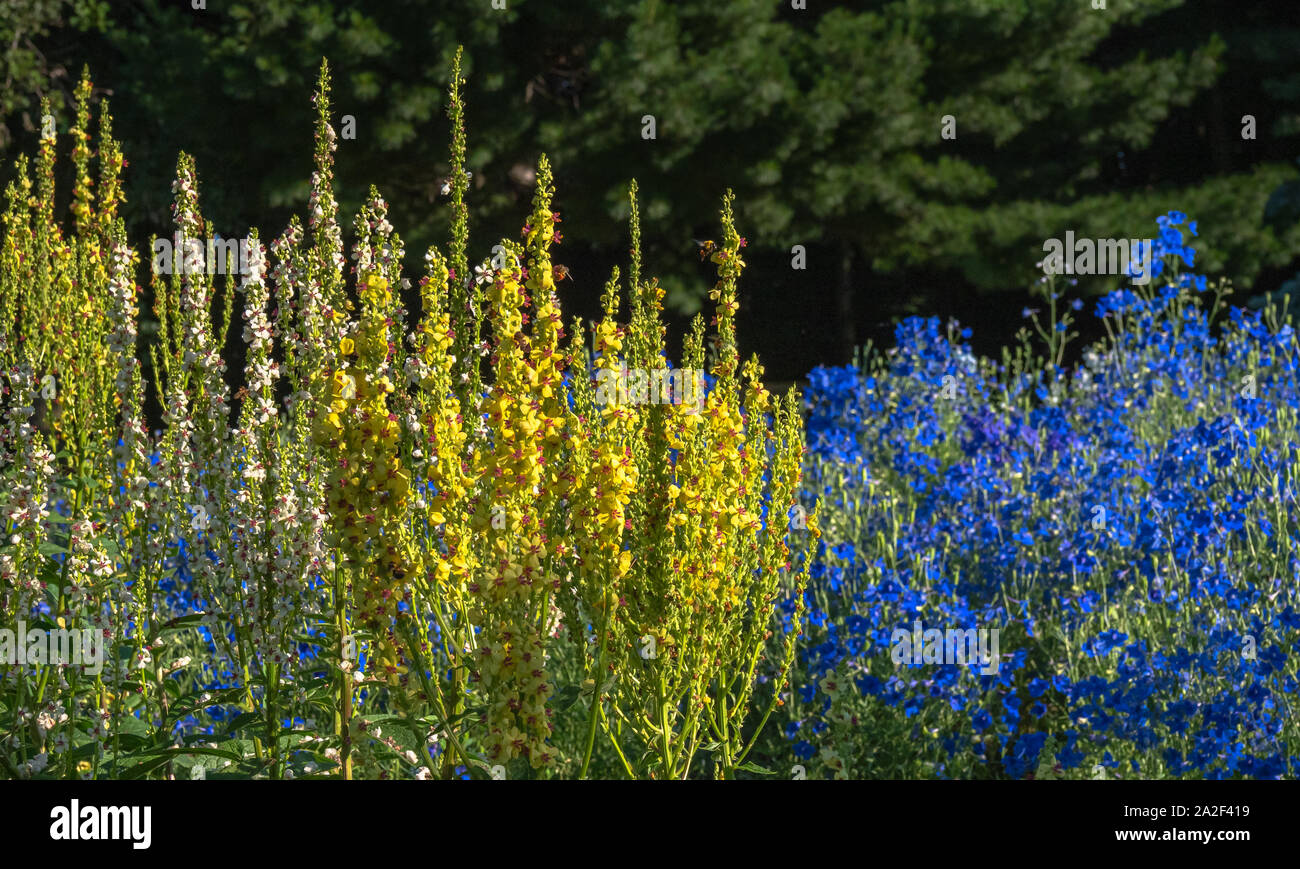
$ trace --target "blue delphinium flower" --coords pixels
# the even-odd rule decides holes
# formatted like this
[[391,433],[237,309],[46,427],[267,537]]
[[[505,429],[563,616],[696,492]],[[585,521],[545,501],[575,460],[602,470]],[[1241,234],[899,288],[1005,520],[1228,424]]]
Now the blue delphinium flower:
[[[1118,288],[1095,302],[1096,315],[1107,321],[1111,337],[1087,349],[1070,373],[977,360],[964,343],[970,332],[932,318],[909,318],[897,325],[894,348],[866,364],[813,371],[808,392],[809,494],[822,497],[827,542],[816,549],[796,691],[801,713],[825,706],[815,678],[832,667],[859,672],[851,681],[866,709],[914,737],[888,747],[861,737],[867,759],[888,752],[905,769],[953,777],[978,771],[1018,779],[1034,772],[1049,734],[1060,769],[1089,771],[1098,764],[1120,776],[1294,776],[1300,734],[1290,716],[1300,685],[1287,652],[1300,637],[1300,546],[1300,430],[1300,358],[1291,326],[1233,306],[1212,322],[1205,277],[1194,273],[1198,224],[1175,210],[1157,220],[1151,284]],[[894,628],[923,628],[999,630],[997,672],[949,661],[896,663]],[[827,739],[835,724],[828,720],[817,734]]]

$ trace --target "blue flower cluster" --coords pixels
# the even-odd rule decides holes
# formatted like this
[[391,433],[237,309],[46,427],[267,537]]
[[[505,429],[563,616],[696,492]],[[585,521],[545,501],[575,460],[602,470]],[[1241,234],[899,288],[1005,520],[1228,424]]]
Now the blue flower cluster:
[[[914,317],[897,326],[895,348],[861,367],[819,368],[810,376],[808,500],[821,499],[824,536],[816,551],[806,630],[783,737],[799,763],[819,763],[821,774],[962,777],[1282,777],[1300,767],[1300,735],[1293,706],[1300,698],[1293,644],[1300,638],[1300,480],[1300,363],[1294,331],[1273,311],[1251,312],[1222,304],[1227,288],[1185,271],[1196,259],[1184,236],[1185,214],[1161,216],[1154,254],[1162,281],[1114,291],[1095,304],[1110,337],[1086,349],[1079,364],[1066,373],[1025,346],[995,362],[973,356],[958,326]],[[997,631],[995,664],[899,656],[897,637],[919,623],[927,629]]]

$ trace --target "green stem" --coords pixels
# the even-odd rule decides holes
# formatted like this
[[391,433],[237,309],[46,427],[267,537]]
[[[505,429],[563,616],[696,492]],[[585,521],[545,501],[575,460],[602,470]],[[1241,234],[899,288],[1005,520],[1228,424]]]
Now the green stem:
[[[340,668],[335,721],[335,731],[341,740],[341,763],[344,780],[352,780],[351,736],[352,696],[351,671]],[[336,627],[339,633],[340,643],[340,664],[348,659],[346,655],[348,634],[346,595],[346,576],[340,571],[337,559],[334,568],[334,598]]]
[[608,736],[613,747],[624,767],[630,779],[635,780],[637,777],[635,771],[622,750],[616,735],[607,718],[603,706],[600,709],[600,715],[602,728]]
[[599,648],[596,667],[594,672],[592,705],[589,717],[583,762],[579,774],[580,779],[586,778],[592,756],[596,734],[598,717],[601,713],[601,686],[605,676],[605,662],[608,634],[608,618],[609,608],[608,591],[601,590],[606,596],[603,601]]
[[407,642],[408,652],[416,666],[418,676],[423,686],[426,697],[433,705],[443,730],[446,734],[456,756],[460,758],[467,770],[472,768],[470,758],[456,737],[446,713],[446,708],[439,693],[432,686],[423,658],[420,654],[416,643],[404,621],[400,619],[398,623],[399,630]]
[[661,670],[657,678],[656,689],[658,705],[659,728],[662,742],[661,749],[661,756],[664,765],[665,777],[671,779],[673,775],[673,760],[667,710],[667,702],[665,697],[666,689],[664,682],[664,676]]

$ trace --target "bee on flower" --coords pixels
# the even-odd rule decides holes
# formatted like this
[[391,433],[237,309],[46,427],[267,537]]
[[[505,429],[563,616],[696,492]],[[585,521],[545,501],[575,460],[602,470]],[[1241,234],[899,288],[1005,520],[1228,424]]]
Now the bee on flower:
[[[452,190],[453,178],[450,176],[445,178],[440,189],[440,194],[443,196],[449,196]],[[463,173],[467,184],[472,177],[472,172],[467,170]]]

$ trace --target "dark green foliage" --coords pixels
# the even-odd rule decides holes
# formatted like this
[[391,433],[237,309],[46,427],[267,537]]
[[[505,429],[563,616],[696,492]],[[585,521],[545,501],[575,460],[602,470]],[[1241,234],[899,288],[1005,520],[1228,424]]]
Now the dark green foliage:
[[[222,0],[201,11],[163,0],[115,2],[108,33],[80,40],[98,85],[111,89],[129,168],[127,215],[133,237],[164,228],[176,150],[194,153],[204,183],[206,212],[228,235],[254,223],[274,234],[308,195],[301,143],[312,126],[298,96],[309,88],[323,55],[335,69],[335,112],[355,117],[356,139],[340,139],[338,190],[344,212],[355,208],[376,180],[414,255],[448,234],[445,79],[456,44],[465,44],[466,124],[477,132],[468,160],[471,228],[476,237],[516,236],[516,215],[530,193],[536,153],[552,155],[567,229],[587,247],[560,249],[594,311],[599,277],[622,255],[627,180],[641,181],[645,253],[656,262],[672,308],[692,312],[708,285],[690,237],[705,235],[720,190],[735,189],[738,225],[750,236],[750,257],[807,310],[834,312],[837,332],[817,356],[826,362],[866,335],[866,322],[916,310],[949,314],[949,299],[995,291],[1024,292],[1049,236],[1130,237],[1148,234],[1149,216],[1175,208],[1213,219],[1206,270],[1230,273],[1242,289],[1288,265],[1300,239],[1295,220],[1262,223],[1269,196],[1294,179],[1300,80],[1294,64],[1300,33],[1284,11],[1213,0],[1112,1],[1104,11],[1083,0],[865,0],[848,5],[810,0],[801,12],[787,0],[509,0],[501,11],[489,0]],[[808,271],[789,271],[790,248],[807,247]],[[1110,288],[1113,278],[1084,279],[1078,293]],[[1241,139],[1243,114],[1257,118],[1257,139]],[[940,137],[943,116],[955,118],[957,139]],[[642,138],[644,115],[655,116],[656,138]]]

